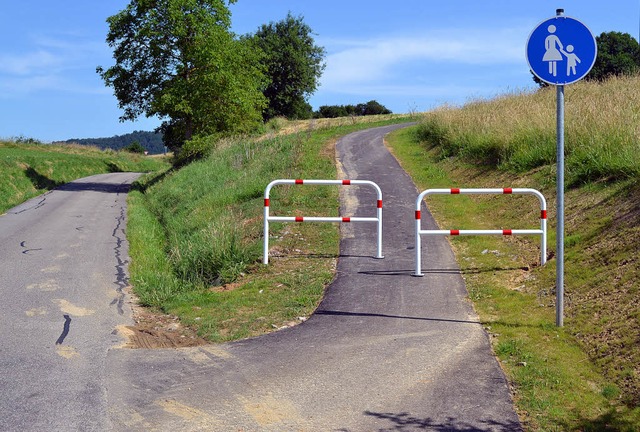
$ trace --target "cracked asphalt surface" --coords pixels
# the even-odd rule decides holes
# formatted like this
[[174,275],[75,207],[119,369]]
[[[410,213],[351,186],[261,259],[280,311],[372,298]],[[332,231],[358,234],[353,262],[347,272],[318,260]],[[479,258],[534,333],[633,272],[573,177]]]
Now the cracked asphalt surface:
[[[102,234],[83,220],[92,216],[68,209],[49,222],[54,225],[29,235],[31,225],[9,236],[11,213],[0,218],[2,277],[3,299],[13,299],[1,305],[3,336],[0,384],[4,390],[0,404],[0,424],[3,430],[46,429],[63,430],[298,431],[521,431],[505,378],[491,351],[489,340],[467,299],[465,286],[447,241],[442,237],[423,238],[423,278],[413,277],[414,203],[418,190],[383,145],[383,136],[402,124],[352,133],[337,142],[337,155],[344,178],[370,180],[381,186],[384,196],[383,251],[385,259],[375,259],[375,223],[343,224],[337,275],[316,313],[303,324],[262,337],[225,344],[176,349],[136,350],[117,348],[119,338],[111,332],[128,317],[126,301],[121,315],[118,309],[126,259],[126,241],[119,237],[121,208],[118,203]],[[341,197],[343,216],[370,216],[377,203],[372,189],[348,185]],[[62,291],[70,280],[90,281],[84,285],[76,283],[75,291],[86,290],[92,293],[80,301]],[[95,249],[80,256],[72,255],[73,245],[84,240]],[[40,235],[65,229],[60,240],[42,241]],[[107,263],[103,276],[92,275],[98,262]],[[434,223],[423,208],[423,225]],[[30,261],[34,254],[44,255],[38,265]],[[95,213],[106,213],[108,205],[102,203]],[[67,269],[55,260],[68,260],[72,265]],[[17,271],[15,278],[7,279],[7,270]],[[64,335],[68,323],[68,331],[61,344],[55,342]]]
[[90,177],[70,183],[12,209],[0,217],[0,285],[2,297],[0,307],[0,431],[58,431],[67,430],[103,431],[110,429],[105,381],[105,364],[108,350],[124,341],[114,331],[118,325],[131,324],[130,311],[126,311],[123,289],[128,285],[126,273],[127,249],[125,234],[126,194],[130,184],[139,174],[115,173]]

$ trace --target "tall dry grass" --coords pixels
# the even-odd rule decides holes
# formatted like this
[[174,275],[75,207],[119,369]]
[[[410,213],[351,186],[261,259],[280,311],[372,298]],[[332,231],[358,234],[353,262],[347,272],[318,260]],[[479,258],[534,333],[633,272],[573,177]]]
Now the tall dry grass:
[[[425,115],[418,132],[420,139],[429,145],[439,148],[443,157],[460,156],[474,163],[487,164],[518,172],[554,163],[556,158],[556,88],[547,88],[532,92],[514,92],[489,101],[473,101],[460,108],[443,107]],[[565,147],[567,178],[570,185],[601,180],[618,180],[640,176],[640,160],[637,156],[640,149],[640,76],[613,78],[603,83],[581,82],[565,87]]]

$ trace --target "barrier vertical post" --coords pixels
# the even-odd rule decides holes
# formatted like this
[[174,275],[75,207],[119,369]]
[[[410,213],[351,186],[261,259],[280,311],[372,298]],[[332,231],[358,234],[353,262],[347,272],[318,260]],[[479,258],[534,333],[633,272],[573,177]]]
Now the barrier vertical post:
[[414,276],[423,276],[421,269],[421,233],[420,235],[421,227],[421,212],[420,208],[422,204],[423,195],[421,194],[416,205],[415,216],[415,258],[416,264]]
[[263,264],[267,265],[269,260],[268,254],[269,246],[269,203],[269,198],[268,191],[266,191],[264,201],[264,230],[263,253]]
[[375,258],[379,259],[383,259],[384,257],[382,254],[382,209],[383,205],[382,200],[382,194],[377,184],[373,183],[377,189],[378,194],[377,207],[377,213],[376,211],[378,221],[377,222],[377,253]]

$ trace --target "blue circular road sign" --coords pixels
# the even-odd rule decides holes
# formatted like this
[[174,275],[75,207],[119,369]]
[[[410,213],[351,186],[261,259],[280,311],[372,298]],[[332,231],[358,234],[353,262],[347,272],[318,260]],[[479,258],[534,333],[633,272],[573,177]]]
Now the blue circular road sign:
[[597,54],[597,46],[596,41],[592,33],[584,24],[577,20],[563,15],[559,15],[541,22],[533,31],[529,37],[526,48],[526,57],[531,70],[539,78],[543,81],[553,85],[563,85],[573,83],[585,77],[594,65]]

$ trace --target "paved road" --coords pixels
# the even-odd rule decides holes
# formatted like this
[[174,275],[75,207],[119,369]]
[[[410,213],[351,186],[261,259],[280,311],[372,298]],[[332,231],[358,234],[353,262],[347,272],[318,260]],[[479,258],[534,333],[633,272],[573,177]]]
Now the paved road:
[[111,429],[106,392],[106,364],[108,350],[124,341],[113,332],[118,325],[131,323],[130,311],[125,310],[123,289],[126,285],[127,244],[125,240],[125,201],[128,185],[138,175],[117,173],[91,177],[68,184],[11,210],[0,218],[0,431],[105,431]]
[[[121,430],[307,431],[520,431],[503,373],[491,352],[488,338],[466,298],[466,290],[450,248],[444,238],[424,238],[423,278],[412,277],[415,186],[382,144],[382,136],[400,125],[352,133],[338,142],[338,157],[346,178],[374,180],[382,187],[385,202],[383,261],[371,258],[375,253],[375,224],[345,224],[336,278],[317,312],[304,324],[263,337],[221,345],[175,350],[140,350],[110,349],[104,364],[112,429]],[[352,185],[343,197],[343,215],[354,215],[350,210],[362,207],[363,216],[373,216],[376,198],[372,191]]]

